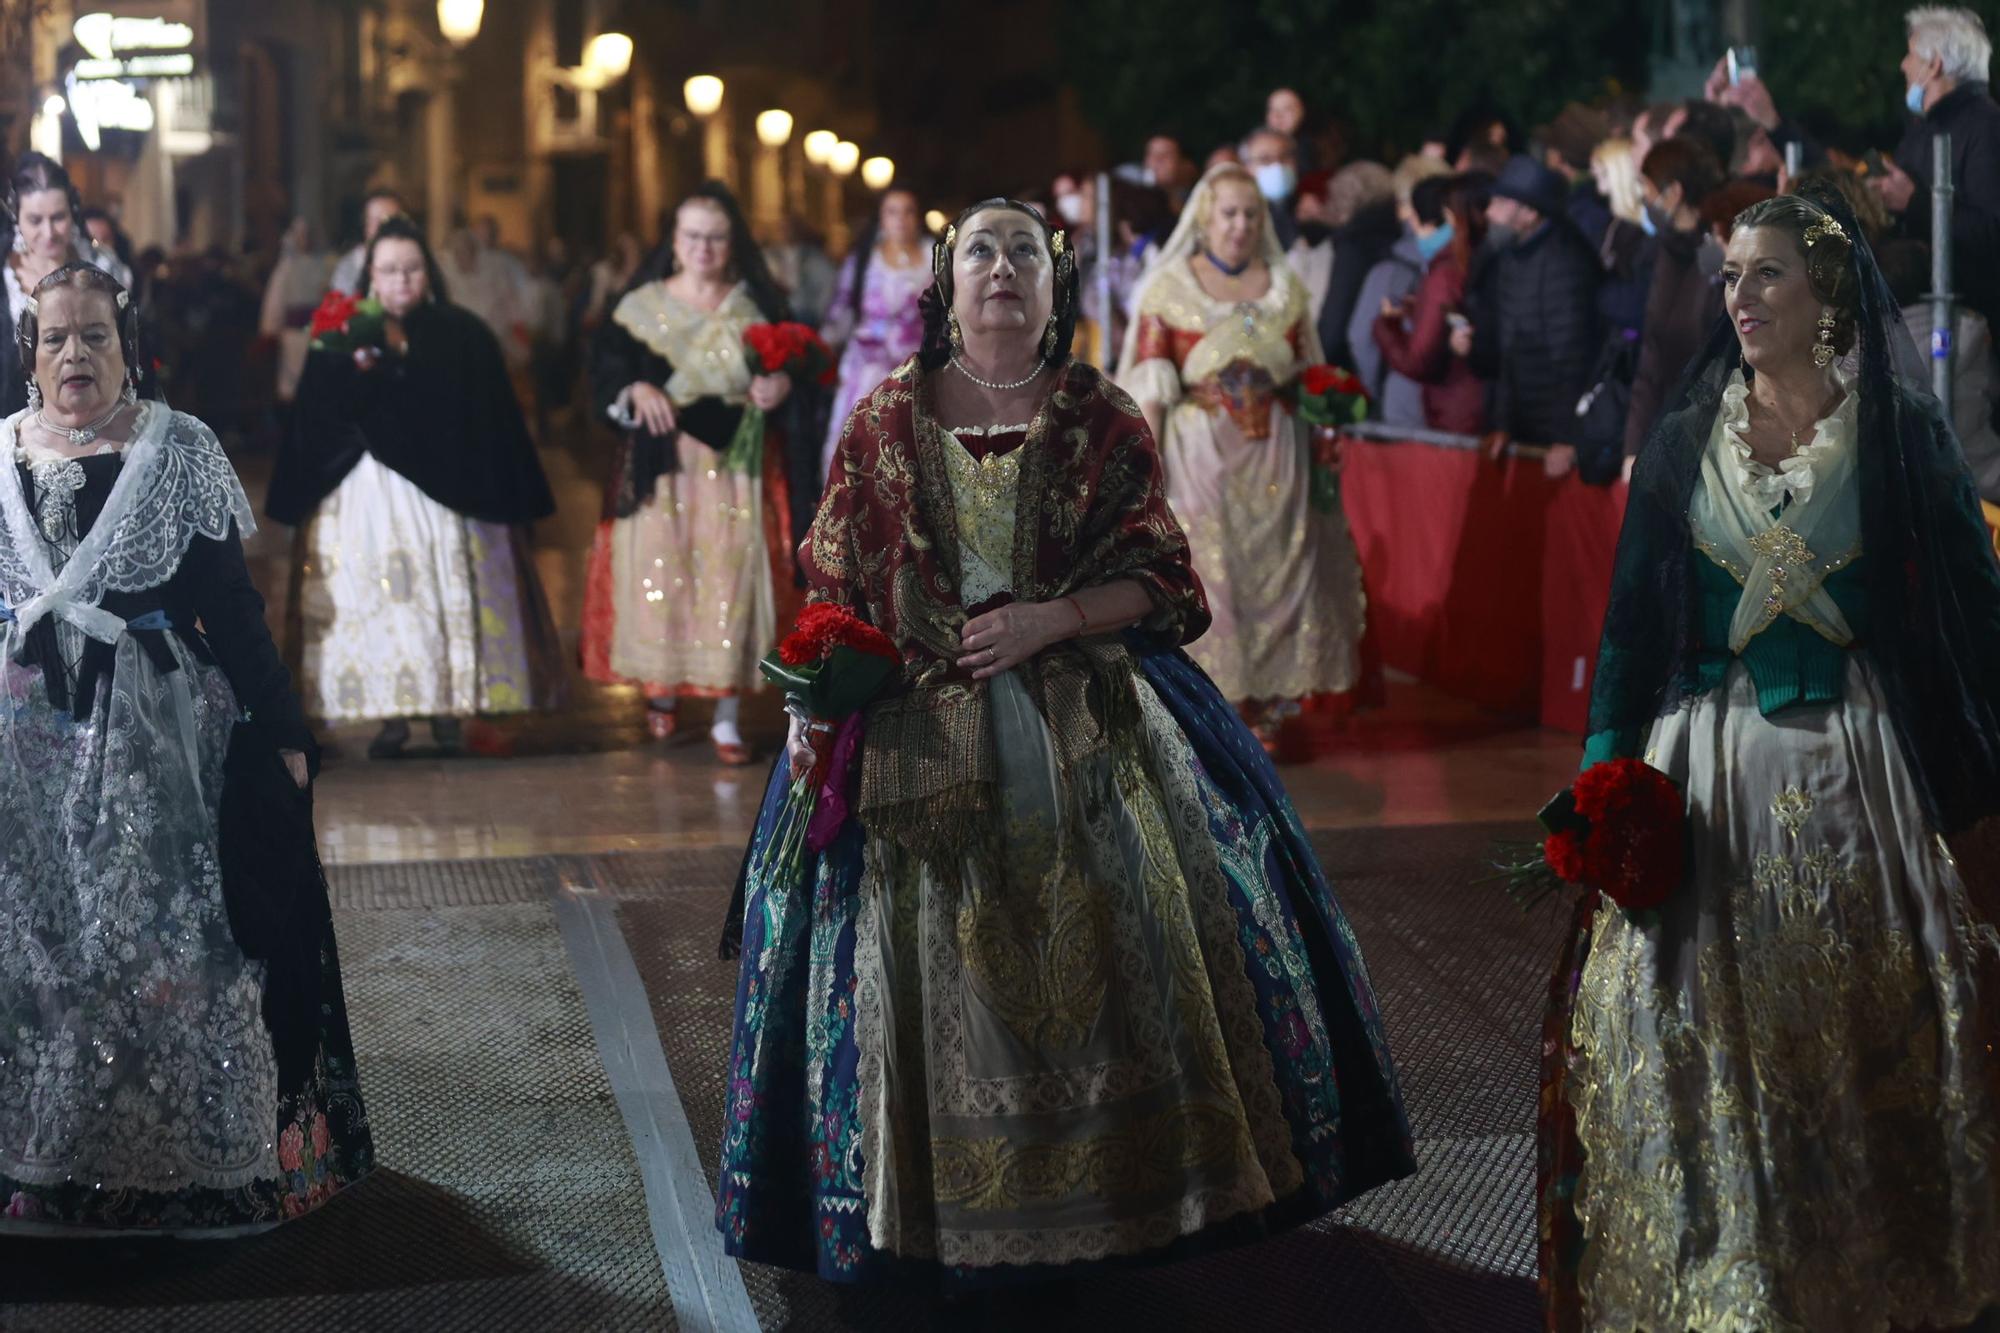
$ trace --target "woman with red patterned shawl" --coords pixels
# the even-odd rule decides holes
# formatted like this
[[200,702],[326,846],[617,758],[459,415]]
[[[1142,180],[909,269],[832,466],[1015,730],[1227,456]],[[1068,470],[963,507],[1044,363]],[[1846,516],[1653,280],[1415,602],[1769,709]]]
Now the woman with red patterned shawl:
[[[1069,358],[1078,283],[1068,242],[1028,205],[995,199],[969,209],[946,234],[925,301],[926,345],[851,413],[802,560],[814,600],[845,606],[891,637],[903,658],[900,679],[864,711],[843,829],[802,867],[770,855],[791,774],[774,773],[746,864],[739,987],[717,1221],[733,1254],[853,1282],[927,1268],[945,1289],[1041,1279],[1099,1260],[1175,1257],[1298,1223],[1414,1169],[1408,1125],[1361,954],[1262,747],[1181,649],[1210,619],[1144,418],[1113,382]],[[802,772],[814,758],[796,723],[791,764]]]

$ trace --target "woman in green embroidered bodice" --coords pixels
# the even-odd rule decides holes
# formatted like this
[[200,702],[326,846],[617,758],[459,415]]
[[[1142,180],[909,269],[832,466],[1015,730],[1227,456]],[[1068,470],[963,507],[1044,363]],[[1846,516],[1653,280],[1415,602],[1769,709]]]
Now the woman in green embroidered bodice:
[[[1741,361],[1718,350],[1697,369],[1712,397],[1683,396],[1679,420],[1648,447],[1678,450],[1668,483],[1656,455],[1628,510],[1622,612],[1609,618],[1591,736],[1584,763],[1638,756],[1681,786],[1688,814],[1685,879],[1662,906],[1639,917],[1605,905],[1583,923],[1562,969],[1549,1031],[1559,1034],[1543,1083],[1542,1160],[1554,1163],[1543,1201],[1544,1266],[1555,1327],[1862,1330],[1963,1324],[2000,1299],[2000,1175],[1989,1147],[1996,1116],[1990,991],[2000,946],[1938,838],[1903,743],[1911,708],[1889,692],[1906,628],[1870,581],[1868,558],[1906,565],[1879,521],[1863,551],[1863,470],[1909,485],[1916,463],[1880,467],[1884,416],[1919,411],[1894,382],[1843,367],[1879,281],[1843,222],[1814,200],[1786,195],[1739,217],[1722,274]],[[1634,550],[1656,558],[1676,517],[1687,523],[1683,598],[1635,574]],[[1650,667],[1669,679],[1657,717],[1623,702]],[[1966,618],[1994,617],[1992,582],[1950,585]],[[1911,597],[1950,572],[1909,561]],[[1985,559],[1977,549],[1946,550],[1938,559]],[[1635,629],[1650,605],[1663,620]]]

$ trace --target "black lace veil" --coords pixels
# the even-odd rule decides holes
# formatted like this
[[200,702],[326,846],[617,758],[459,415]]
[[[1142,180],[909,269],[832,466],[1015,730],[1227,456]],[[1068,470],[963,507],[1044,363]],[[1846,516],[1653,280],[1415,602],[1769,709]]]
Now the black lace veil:
[[[1863,567],[1869,629],[1862,647],[1872,658],[1919,795],[1935,832],[1950,834],[2000,810],[2000,573],[1962,450],[1929,387],[1929,372],[1852,213],[1836,192],[1808,187],[1802,197],[1839,224],[1850,239],[1841,323],[1852,320],[1852,345],[1844,350],[1844,367],[1856,377]],[[1735,330],[1725,317],[1682,377],[1635,465],[1589,712],[1591,731],[1638,732],[1698,692],[1695,575],[1689,508],[1724,391],[1742,361]],[[1827,275],[1814,272],[1816,290]]]

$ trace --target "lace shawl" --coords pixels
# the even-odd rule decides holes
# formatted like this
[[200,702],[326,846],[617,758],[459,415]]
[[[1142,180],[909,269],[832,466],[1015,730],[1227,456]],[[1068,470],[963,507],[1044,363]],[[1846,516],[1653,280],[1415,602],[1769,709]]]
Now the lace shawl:
[[16,460],[18,433],[28,414],[20,412],[0,424],[0,593],[13,613],[10,650],[43,615],[55,614],[103,642],[115,642],[125,623],[98,606],[107,592],[140,592],[171,580],[193,538],[226,539],[233,524],[245,537],[256,530],[250,503],[214,432],[198,419],[151,401],[140,405],[140,415],[124,465],[99,518],[58,572],[29,511]]

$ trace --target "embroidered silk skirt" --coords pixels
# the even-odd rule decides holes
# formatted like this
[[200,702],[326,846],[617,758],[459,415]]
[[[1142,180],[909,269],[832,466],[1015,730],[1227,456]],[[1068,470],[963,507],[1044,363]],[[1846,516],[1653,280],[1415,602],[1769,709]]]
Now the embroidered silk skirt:
[[595,680],[639,683],[654,697],[682,696],[715,697],[756,689],[763,683],[758,663],[776,643],[777,605],[773,571],[788,523],[769,485],[781,451],[768,446],[762,473],[730,471],[717,451],[685,434],[679,436],[680,471],[659,477],[652,500],[628,517],[609,519],[600,525],[590,558],[583,631],[584,674]]
[[301,694],[307,713],[327,721],[500,714],[552,707],[560,697],[563,679],[560,646],[522,528],[467,519],[432,499],[404,477],[365,454],[304,527],[298,597],[303,640]]
[[1075,768],[1062,794],[1048,726],[1012,672],[992,681],[991,711],[1005,841],[999,857],[971,852],[932,864],[852,823],[797,882],[762,866],[789,783],[775,776],[753,841],[717,1221],[731,1253],[853,1281],[879,1275],[889,1258],[938,1266],[948,1284],[1029,1279],[1056,1266],[1215,1247],[1311,1217],[1415,1168],[1401,1097],[1360,952],[1261,748],[1201,672],[1178,653],[1149,658],[1133,679],[1142,718],[1135,735]]
[[1231,702],[1287,700],[1347,691],[1357,683],[1366,604],[1358,553],[1343,512],[1321,513],[1310,502],[1309,452],[1303,424],[1281,404],[1272,404],[1269,437],[1250,440],[1230,413],[1183,400],[1167,416],[1161,450],[1169,500],[1186,533],[1214,620],[1211,629],[1187,649]]
[[1577,1206],[1585,1234],[1579,1274],[1583,1326],[1594,1330],[1861,1331],[1964,1324],[2000,1297],[2000,1162],[1995,1156],[1994,1054],[1980,994],[2000,941],[1970,910],[1958,873],[1929,832],[1871,665],[1851,654],[1844,702],[1761,715],[1748,671],[1738,663],[1721,687],[1655,725],[1648,760],[1686,786],[1693,828],[1691,876],[1656,924],[1640,924],[1614,908],[1600,910],[1576,1001],[1570,1090],[1583,1159]]

